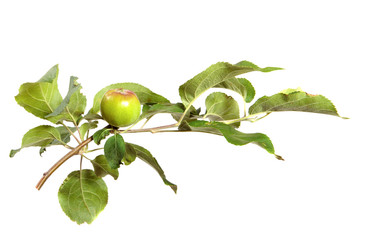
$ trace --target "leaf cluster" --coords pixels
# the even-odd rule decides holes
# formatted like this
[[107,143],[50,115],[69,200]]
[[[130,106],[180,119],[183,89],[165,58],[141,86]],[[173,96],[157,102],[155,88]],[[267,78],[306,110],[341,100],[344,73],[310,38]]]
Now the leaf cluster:
[[[131,165],[138,158],[153,168],[161,178],[164,184],[168,186],[176,193],[178,186],[168,180],[163,170],[156,159],[149,150],[134,143],[125,142],[123,134],[142,132],[199,132],[221,136],[229,143],[240,146],[252,143],[257,145],[278,159],[283,160],[281,156],[277,155],[269,137],[262,133],[246,133],[239,130],[242,121],[256,122],[274,112],[289,111],[298,111],[325,114],[339,116],[335,107],[330,100],[323,96],[310,94],[299,89],[287,89],[270,96],[259,97],[253,104],[255,97],[255,89],[249,80],[240,75],[255,71],[266,73],[282,69],[275,67],[268,67],[262,68],[248,61],[242,61],[236,64],[221,62],[212,65],[183,84],[179,88],[179,95],[182,101],[174,104],[164,97],[137,83],[117,83],[104,87],[94,96],[92,108],[86,113],[86,98],[81,92],[81,86],[77,81],[78,77],[70,76],[68,93],[63,98],[58,89],[58,65],[53,66],[49,71],[36,82],[29,82],[22,84],[15,99],[17,103],[30,113],[39,118],[49,121],[49,125],[36,126],[25,133],[20,148],[11,150],[10,157],[12,157],[23,148],[38,147],[41,155],[51,146],[64,146],[70,151],[44,174],[37,186],[39,190],[49,176],[64,162],[71,157],[76,155],[80,155],[80,169],[72,171],[63,182],[59,190],[58,199],[63,210],[70,219],[78,223],[91,223],[106,206],[108,199],[108,193],[106,184],[103,179],[108,174],[116,180],[119,176],[119,167]],[[138,121],[145,121],[144,125],[140,128],[131,127],[123,129],[117,129],[109,125],[98,129],[98,123],[104,119],[99,115],[101,99],[106,91],[116,88],[123,88],[133,91],[138,97],[142,105],[142,113]],[[160,114],[171,114],[173,124],[144,129],[145,124],[153,117]],[[230,90],[235,94],[239,95],[245,108],[241,117],[238,102],[231,96],[219,91],[223,89]],[[209,94],[205,100],[205,105],[198,108],[194,106],[195,101],[210,89],[219,90]],[[93,169],[83,169],[81,164],[84,158],[92,163]],[[92,159],[88,158],[88,153],[92,152],[103,149],[103,153]],[[104,147],[93,149],[88,148],[91,142]],[[71,138],[75,139],[77,146],[69,146]]]

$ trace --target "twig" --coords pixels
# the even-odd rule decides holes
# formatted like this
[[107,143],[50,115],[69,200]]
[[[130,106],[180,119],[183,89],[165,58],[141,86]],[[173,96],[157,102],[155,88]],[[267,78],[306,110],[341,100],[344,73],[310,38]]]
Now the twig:
[[160,130],[153,133],[165,133],[172,132],[170,133],[175,132],[173,133],[181,132],[192,133],[196,132],[205,133],[221,136],[223,135],[221,133],[211,132],[213,131],[199,130],[187,130],[189,131],[185,130]]
[[79,154],[80,150],[94,139],[93,138],[92,136],[82,142],[76,147],[70,151],[63,157],[51,167],[48,171],[44,173],[42,178],[41,178],[36,186],[36,189],[40,190],[46,181],[52,174],[55,171],[65,162],[71,157],[75,155]]
[[120,131],[120,133],[132,133],[145,132],[149,132],[154,133],[160,130],[165,129],[177,127],[179,125],[176,123],[174,124],[166,125],[158,127],[147,128],[143,129],[129,129]]
[[[51,167],[48,171],[44,173],[42,178],[41,178],[36,186],[36,189],[40,190],[43,185],[50,176],[65,162],[70,158],[75,155],[80,154],[80,150],[87,145],[93,140],[93,135],[82,142],[76,147],[74,148],[70,151],[63,157]],[[173,124],[156,127],[141,129],[131,129],[121,130],[118,132],[123,133],[130,133],[149,132],[153,133],[164,132],[192,132],[192,131],[172,130],[168,130],[166,129],[177,127],[179,123],[175,123]],[[208,131],[201,130],[199,131],[193,131],[195,132],[203,132],[207,133],[216,134],[216,133]]]
[[69,127],[62,122],[60,123],[68,130],[66,131],[70,131],[69,132],[75,139],[78,143],[78,144],[82,143],[80,141],[74,134]]

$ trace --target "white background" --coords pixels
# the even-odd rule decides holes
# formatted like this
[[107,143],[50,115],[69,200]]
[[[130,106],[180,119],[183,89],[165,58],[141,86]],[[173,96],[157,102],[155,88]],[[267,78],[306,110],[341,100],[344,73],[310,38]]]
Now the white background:
[[[34,1],[14,1],[0,2],[0,68],[2,112],[1,119],[1,154],[0,239],[112,239],[269,239],[282,240],[367,239],[367,180],[365,91],[366,73],[366,15],[364,1],[281,1]],[[14,98],[21,83],[37,81],[49,68],[58,63],[60,68],[59,85],[62,96],[66,94],[70,75],[78,76],[90,108],[94,94],[103,87],[116,82],[137,82],[175,102],[180,101],[177,87],[217,61],[235,62],[249,60],[262,67],[271,66],[284,67],[284,71],[246,74],[257,90],[256,99],[290,87],[300,87],[307,92],[325,95],[334,102],[342,116],[350,117],[349,120],[323,115],[300,113],[275,113],[254,124],[244,123],[240,129],[245,132],[264,132],[271,138],[277,153],[285,158],[285,162],[279,161],[262,149],[254,145],[239,147],[229,144],[223,138],[202,134],[142,134],[128,135],[125,140],[145,146],[158,159],[169,180],[179,185],[177,196],[164,184],[154,170],[138,160],[130,166],[121,168],[118,182],[109,177],[105,178],[109,188],[109,204],[91,225],[78,225],[68,219],[59,206],[57,195],[58,188],[69,172],[79,168],[78,158],[72,158],[51,176],[40,192],[35,189],[35,185],[44,172],[66,152],[63,148],[50,149],[40,158],[37,148],[24,149],[12,159],[8,158],[9,150],[20,147],[22,135],[29,129],[48,122],[34,117],[16,104]],[[150,126],[172,123],[170,117],[163,116],[153,119]],[[203,102],[204,95],[196,106]],[[86,161],[84,167],[91,168]]]

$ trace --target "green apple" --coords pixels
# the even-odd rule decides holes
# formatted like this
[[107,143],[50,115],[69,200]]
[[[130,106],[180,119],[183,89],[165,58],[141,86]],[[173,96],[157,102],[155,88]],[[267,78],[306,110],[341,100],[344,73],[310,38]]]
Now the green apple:
[[138,98],[135,93],[129,90],[120,88],[118,89],[113,89],[106,92],[101,100],[101,104],[100,108],[102,117],[106,121],[111,125],[117,127],[125,127],[130,125],[136,122],[140,115],[141,111],[141,107],[140,102]]

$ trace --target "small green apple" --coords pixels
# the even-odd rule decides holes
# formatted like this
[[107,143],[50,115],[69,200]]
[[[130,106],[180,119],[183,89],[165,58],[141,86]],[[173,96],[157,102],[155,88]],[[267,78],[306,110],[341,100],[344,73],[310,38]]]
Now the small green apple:
[[102,117],[106,121],[111,125],[117,127],[125,127],[130,125],[136,122],[140,115],[141,111],[141,107],[140,102],[138,98],[135,93],[129,90],[120,88],[118,89],[113,89],[106,92],[101,100],[101,104],[100,108]]

